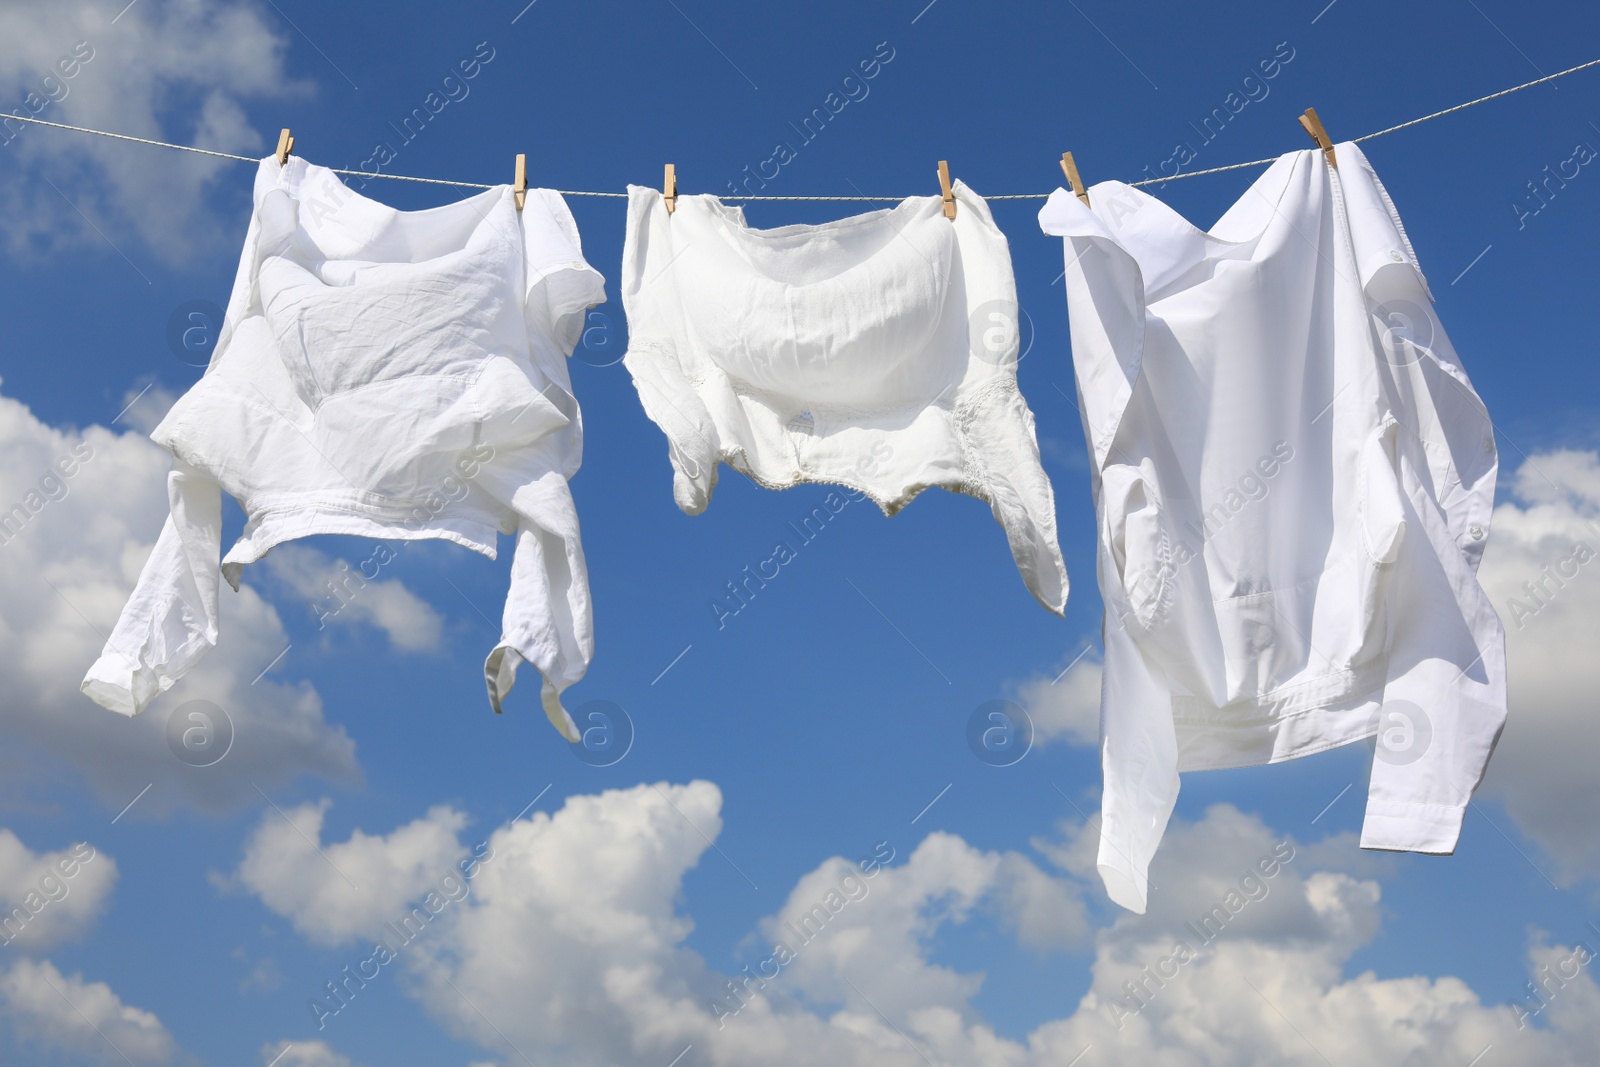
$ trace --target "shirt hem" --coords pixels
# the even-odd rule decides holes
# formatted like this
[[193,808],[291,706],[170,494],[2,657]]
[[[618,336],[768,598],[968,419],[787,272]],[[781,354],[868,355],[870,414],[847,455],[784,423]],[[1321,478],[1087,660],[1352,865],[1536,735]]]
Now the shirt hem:
[[497,557],[496,538],[499,527],[491,522],[441,514],[430,516],[424,525],[415,525],[414,509],[401,504],[381,508],[317,501],[274,505],[271,509],[253,511],[246,529],[221,561],[224,575],[235,589],[242,566],[258,561],[279,544],[313,535],[332,534],[395,540],[444,539],[493,559]]
[[[1180,771],[1230,769],[1271,764],[1319,753],[1374,736],[1379,724],[1373,716],[1387,682],[1387,661],[1381,658],[1367,664],[1292,687],[1299,694],[1309,688],[1321,691],[1321,701],[1283,714],[1263,715],[1241,722],[1227,717],[1227,708],[1208,708],[1209,715],[1175,718]],[[1280,691],[1252,701],[1243,701],[1227,707],[1240,708],[1250,705],[1263,709],[1302,702],[1304,695],[1290,701]],[[1199,704],[1189,697],[1190,707]]]
[[1379,803],[1368,801],[1359,847],[1370,850],[1412,852],[1439,855],[1454,854],[1467,806],[1385,802]]

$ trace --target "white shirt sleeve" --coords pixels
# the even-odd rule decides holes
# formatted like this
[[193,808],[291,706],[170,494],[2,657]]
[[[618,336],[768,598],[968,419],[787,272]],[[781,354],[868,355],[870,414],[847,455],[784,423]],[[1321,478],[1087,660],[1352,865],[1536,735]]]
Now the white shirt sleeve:
[[[1453,853],[1469,800],[1482,778],[1507,716],[1504,629],[1474,574],[1494,497],[1495,469],[1490,418],[1468,385],[1465,391],[1431,355],[1388,368],[1395,389],[1410,398],[1403,413],[1409,425],[1391,422],[1383,430],[1390,447],[1375,450],[1371,469],[1383,475],[1384,489],[1370,496],[1393,499],[1397,514],[1379,523],[1400,532],[1384,563],[1391,569],[1389,677],[1376,718],[1376,743],[1360,847],[1437,854]],[[1398,292],[1428,319],[1436,348],[1448,344],[1417,275],[1402,269],[1374,286],[1405,284]]]
[[215,482],[179,461],[167,477],[170,512],[152,554],[144,566],[136,586],[100,656],[82,681],[81,690],[102,707],[130,716],[139,713],[155,696],[173,686],[217,641],[219,565],[221,526],[220,488]]
[[1152,675],[1122,621],[1108,614],[1103,629],[1108,661],[1117,658],[1127,669],[1103,672],[1103,707],[1118,709],[1118,714],[1102,716],[1101,756],[1104,785],[1097,867],[1112,902],[1141,915],[1145,912],[1148,896],[1148,869],[1165,831],[1179,794],[1178,756],[1170,690]]
[[496,713],[514,684],[517,668],[526,660],[542,674],[541,703],[549,720],[568,741],[579,741],[578,728],[560,702],[560,694],[583,677],[594,652],[592,607],[575,505],[567,480],[559,471],[551,470],[510,492],[510,505],[517,518],[516,545],[512,563],[510,585],[504,608],[501,639],[484,664],[489,698]]

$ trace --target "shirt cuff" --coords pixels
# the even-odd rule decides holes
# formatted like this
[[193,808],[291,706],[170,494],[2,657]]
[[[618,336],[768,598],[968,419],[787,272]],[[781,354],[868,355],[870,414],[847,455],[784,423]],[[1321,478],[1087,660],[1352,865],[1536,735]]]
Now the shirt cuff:
[[1368,803],[1359,846],[1364,849],[1414,852],[1449,856],[1455,850],[1466,808],[1465,804],[1457,806],[1410,803]]
[[1102,860],[1097,867],[1109,897],[1113,903],[1136,914],[1145,914],[1147,906],[1147,882],[1125,863],[1107,863]]
[[80,687],[81,691],[96,703],[108,710],[131,717],[143,710],[151,700],[171,684],[162,685],[154,672],[136,670],[129,658],[115,651],[105,651],[86,673]]
[[[502,643],[491,652],[485,664],[485,675],[491,706],[496,713],[501,713],[503,700],[513,687],[518,667],[525,661],[514,647]],[[575,743],[582,739],[574,722],[560,702],[560,692],[548,678],[543,678],[541,689],[541,704],[550,722],[567,741]]]
[[1121,832],[1115,823],[1108,834],[1106,822],[1103,818],[1097,857],[1097,868],[1110,899],[1119,906],[1137,914],[1146,913],[1148,894],[1148,869],[1151,856],[1150,852],[1139,848],[1132,835]]

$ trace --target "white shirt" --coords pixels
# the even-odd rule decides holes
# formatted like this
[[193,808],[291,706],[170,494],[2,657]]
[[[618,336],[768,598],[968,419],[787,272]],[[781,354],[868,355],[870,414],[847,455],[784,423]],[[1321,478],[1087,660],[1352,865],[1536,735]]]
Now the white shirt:
[[1144,911],[1147,868],[1177,797],[1179,770],[1244,766],[1289,759],[1379,734],[1361,846],[1449,854],[1505,717],[1504,630],[1475,577],[1489,527],[1497,468],[1492,426],[1432,308],[1424,279],[1395,209],[1359,147],[1341,143],[1334,170],[1317,150],[1279,158],[1207,234],[1155,199],[1118,181],[1090,189],[1091,210],[1060,189],[1039,214],[1044,232],[1065,237],[1067,298],[1084,427],[1094,464],[1100,542],[1098,576],[1106,608],[1102,713],[1103,813],[1098,867],[1114,901]]
[[236,590],[241,569],[284,541],[316,534],[449,540],[495,558],[497,531],[517,536],[502,638],[485,665],[489,695],[496,712],[523,659],[543,673],[543,709],[565,737],[578,738],[558,694],[583,676],[593,651],[591,606],[575,508],[567,482],[581,462],[581,418],[564,362],[580,334],[585,308],[604,299],[602,278],[583,260],[576,224],[559,194],[531,189],[520,213],[507,185],[428,211],[400,212],[353,193],[330,171],[293,156],[284,167],[270,156],[257,169],[253,213],[222,332],[206,373],[151,434],[175,459],[169,482],[170,516],[104,651],[82,683],[83,692],[109,709],[131,715],[178,681],[216,641],[221,489],[239,499],[249,521],[221,563],[221,573]]
[[658,190],[631,186],[621,284],[630,337],[625,360],[647,414],[668,437],[676,503],[690,515],[706,508],[723,461],[767,488],[783,489],[805,481],[843,484],[869,496],[890,516],[931,485],[988,501],[1028,588],[1045,607],[1060,614],[1069,588],[1056,533],[1053,492],[1040,463],[1032,413],[1016,388],[1017,302],[1008,246],[982,199],[958,182],[956,218],[947,219],[939,196],[912,197],[891,208],[824,224],[752,229],[740,209],[707,195],[679,196],[670,215]]

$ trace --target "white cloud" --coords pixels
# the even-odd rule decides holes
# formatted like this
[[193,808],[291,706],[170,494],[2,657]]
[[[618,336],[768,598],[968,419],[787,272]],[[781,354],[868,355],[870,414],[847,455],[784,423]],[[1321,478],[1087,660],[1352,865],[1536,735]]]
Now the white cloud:
[[125,391],[120,402],[123,409],[120,421],[125,425],[147,435],[157,427],[179,398],[179,394],[146,378],[140,378]]
[[1483,792],[1500,798],[1521,827],[1557,861],[1556,879],[1568,880],[1600,874],[1600,829],[1592,815],[1600,806],[1600,731],[1596,731],[1594,695],[1600,688],[1600,536],[1600,457],[1591,452],[1560,451],[1530,456],[1509,479],[1512,498],[1498,505],[1479,577],[1507,628],[1509,712],[1505,730],[1491,761]]
[[[285,977],[274,959],[269,956],[254,962],[245,977],[240,981],[238,989],[242,993],[258,992],[269,993],[281,987]],[[233,954],[236,958],[245,959],[242,951],[236,950]]]
[[[1082,947],[1088,943],[1089,924],[1079,885],[1048,876],[1022,854],[979,851],[955,835],[936,832],[925,838],[901,865],[863,872],[860,863],[833,857],[802,878],[778,913],[761,925],[767,946],[781,944],[796,957],[782,968],[776,991],[797,995],[814,1004],[853,1003],[858,1010],[870,1007],[856,990],[871,990],[872,1004],[892,1017],[936,1005],[960,1013],[981,985],[982,975],[963,974],[925,960],[922,949],[942,926],[966,923],[979,910],[992,912],[1027,946],[1038,949]],[[774,963],[756,971],[771,971],[782,961],[781,954]]]
[[1528,504],[1580,504],[1584,512],[1592,517],[1600,510],[1600,456],[1594,452],[1564,449],[1533,455],[1519,467],[1512,478],[1512,488],[1515,496]]
[[118,878],[116,862],[84,841],[53,852],[33,853],[10,829],[0,828],[0,941],[18,951],[46,947],[82,934],[101,912]]
[[279,1041],[262,1046],[260,1052],[262,1064],[274,1067],[358,1067],[350,1058],[335,1051],[322,1040],[303,1041]]
[[[118,810],[150,786],[127,817],[132,819],[190,804],[213,810],[259,801],[256,785],[265,788],[301,773],[352,781],[359,777],[351,739],[324,719],[320,697],[308,684],[277,681],[285,667],[263,674],[289,644],[277,612],[250,587],[221,593],[221,642],[190,675],[133,720],[105,711],[79,693],[79,684],[120,613],[167,514],[165,483],[171,457],[144,438],[95,426],[81,432],[49,428],[18,401],[0,396],[0,519],[9,523],[0,535],[0,675],[8,681],[0,698],[0,731],[13,762],[6,775],[11,789],[43,782],[58,786],[60,762],[72,763],[105,804]],[[169,716],[190,699],[206,699],[222,708],[233,722],[236,737],[226,757],[212,767],[194,767],[177,759],[164,733]]]
[[314,944],[332,946],[375,935],[382,924],[406,914],[411,903],[446,875],[456,872],[459,857],[468,850],[456,839],[467,818],[445,806],[432,808],[427,815],[385,835],[368,835],[357,828],[345,842],[321,844],[322,824],[330,802],[326,800],[281,811],[268,810],[252,836],[234,879],[259,897],[268,908],[290,920],[295,929]]
[[1097,654],[1086,649],[1068,660],[1047,676],[1032,676],[1016,686],[1016,701],[1027,711],[1034,726],[1036,744],[1045,744],[1058,740],[1096,749],[1100,741],[1100,721],[1102,662]]
[[[509,1062],[668,1063],[691,1045],[696,1063],[918,1067],[1059,1067],[1093,1045],[1090,1063],[1233,1064],[1400,1063],[1460,1067],[1492,1044],[1500,1061],[1544,1067],[1583,1061],[1600,1037],[1600,992],[1570,943],[1536,934],[1526,959],[1529,972],[1566,961],[1560,990],[1525,1030],[1510,1005],[1485,1003],[1456,977],[1345,975],[1351,957],[1375,936],[1383,918],[1381,891],[1346,838],[1348,868],[1329,842],[1302,845],[1276,833],[1260,819],[1220,804],[1195,823],[1175,822],[1152,869],[1152,903],[1146,916],[1120,913],[1093,930],[1082,901],[1096,892],[1093,825],[1070,826],[1035,845],[1056,869],[1052,874],[1022,854],[986,852],[949,833],[934,833],[883,867],[833,856],[799,879],[776,914],[759,923],[758,956],[783,939],[790,957],[720,974],[683,944],[693,927],[681,883],[721,833],[721,793],[712,783],[697,780],[570,797],[561,809],[500,828],[467,896],[439,914],[431,931],[402,950],[403,988],[451,1031]],[[1025,947],[1093,949],[1092,986],[1076,1007],[1018,1040],[1000,1036],[973,1006],[984,977],[933,959],[943,932],[965,922],[1011,929]],[[359,841],[369,870],[409,869],[420,849],[401,840],[427,822],[431,841],[459,832],[437,813],[392,834],[322,845],[332,859]],[[284,843],[283,879],[329,883],[314,854]],[[305,916],[316,906],[300,896],[274,910]],[[1177,943],[1186,941],[1194,958],[1174,962]],[[389,861],[369,853],[379,845],[396,851]]]
[[[321,625],[363,623],[382,629],[396,649],[408,652],[431,652],[439,649],[443,627],[442,617],[428,604],[395,579],[367,579],[359,566],[353,568],[344,560],[336,561],[315,549],[297,544],[277,547],[263,562],[269,572],[286,584],[292,592],[306,602],[308,611]],[[369,560],[380,561],[385,557],[372,555]]]
[[[73,0],[25,0],[0,6],[0,99],[9,113],[245,155],[265,155],[267,145],[243,113],[242,102],[307,95],[307,87],[288,78],[283,67],[289,32],[264,7],[227,0],[177,0],[128,6]],[[247,191],[251,172],[246,164],[12,122],[0,135],[0,152],[9,157],[0,186],[0,207],[8,221],[7,234],[14,250],[112,241],[138,261],[146,248],[168,261],[179,260],[202,241],[223,242],[224,235],[206,215],[205,194],[220,177],[231,176]]]
[[[667,1063],[691,1041],[699,1046],[707,1039],[711,1017],[706,1006],[720,983],[682,943],[694,924],[674,906],[683,877],[721,831],[721,792],[708,781],[651,785],[569,798],[555,816],[540,812],[497,831],[490,839],[494,856],[472,883],[472,894],[449,916],[446,929],[407,950],[420,998],[453,1031],[511,1059],[516,1057],[484,1019],[501,1028],[513,1044],[570,1064],[639,1062],[672,1045],[660,1062]],[[772,1062],[761,1055],[745,1062]]]
[[[1152,867],[1152,906],[1145,916],[1122,914],[1098,934],[1092,986],[1071,1016],[1042,1025],[1029,1035],[1029,1053],[1069,1059],[1093,1045],[1093,1062],[1201,1064],[1254,1063],[1399,1063],[1442,1066],[1467,1064],[1492,1044],[1500,1061],[1542,1065],[1578,1062],[1594,1037],[1595,1024],[1580,1013],[1600,1005],[1600,994],[1586,971],[1567,984],[1565,1013],[1546,1012],[1547,1029],[1521,1029],[1509,1005],[1485,1005],[1467,985],[1454,977],[1378,979],[1371,971],[1344,979],[1349,959],[1378,932],[1382,914],[1379,883],[1317,866],[1338,854],[1335,849],[1301,845],[1228,805],[1217,805],[1197,823],[1174,822]],[[1096,829],[1091,825],[1067,828],[1050,852],[1069,872],[1092,877]],[[1530,974],[1539,962],[1536,948],[1527,959]]]
[[51,962],[22,960],[0,975],[0,1015],[9,1025],[15,1040],[25,1047],[75,1054],[94,1063],[171,1064],[179,1053],[175,1042],[155,1014],[125,1004],[105,983],[85,981],[81,975],[64,976]]

